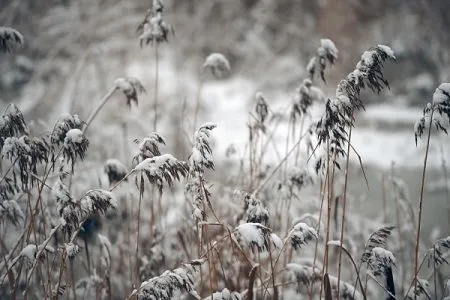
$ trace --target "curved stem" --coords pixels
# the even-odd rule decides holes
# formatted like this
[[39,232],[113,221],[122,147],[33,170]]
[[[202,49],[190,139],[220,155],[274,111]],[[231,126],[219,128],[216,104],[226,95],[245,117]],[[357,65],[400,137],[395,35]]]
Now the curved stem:
[[419,250],[420,232],[421,228],[422,212],[423,207],[424,189],[425,185],[426,169],[428,157],[430,140],[431,134],[432,123],[434,110],[431,111],[429,124],[428,128],[428,132],[426,148],[422,176],[421,189],[419,205],[419,210],[418,223],[416,239],[415,252],[414,275],[414,289],[415,299],[417,299],[416,291],[417,289],[418,262]]
[[99,112],[109,99],[110,99],[117,89],[117,87],[113,86],[108,92],[101,100],[99,104],[92,113],[91,113],[86,122],[86,125],[83,131],[84,135],[86,133],[88,128],[92,122]]

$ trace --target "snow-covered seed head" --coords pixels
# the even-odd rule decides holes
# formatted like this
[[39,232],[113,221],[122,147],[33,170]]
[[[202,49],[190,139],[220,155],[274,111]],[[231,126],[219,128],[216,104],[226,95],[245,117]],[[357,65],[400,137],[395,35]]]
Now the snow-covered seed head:
[[76,129],[71,129],[67,131],[66,136],[64,140],[63,157],[68,161],[72,163],[72,169],[75,162],[77,158],[84,159],[87,149],[89,145],[89,141],[84,134],[80,129],[74,128]]
[[1,27],[0,25],[0,50],[4,52],[9,52],[13,51],[11,50],[20,46],[24,43],[24,39],[21,33],[16,30],[12,28],[6,27]]
[[140,142],[137,138],[133,142],[139,144],[139,150],[133,158],[133,164],[137,164],[148,158],[152,158],[152,157],[161,155],[160,147],[166,144],[164,139],[158,133],[154,132],[150,136],[146,137]]
[[160,0],[154,0],[153,2],[152,9],[148,9],[143,21],[139,25],[137,29],[139,36],[140,46],[142,47],[149,44],[158,44],[164,42],[168,42],[168,37],[170,33],[174,34],[174,28],[170,25],[165,22],[163,13],[164,7]]
[[264,207],[260,200],[251,195],[246,195],[245,200],[245,205],[244,209],[246,210],[247,220],[248,223],[260,223],[264,225],[267,225],[269,218],[269,213],[266,207]]
[[241,300],[242,298],[241,294],[237,292],[232,292],[226,288],[219,292],[216,292],[206,298],[202,299],[205,300]]
[[372,233],[366,243],[364,249],[361,259],[362,262],[367,262],[369,261],[371,256],[372,256],[372,250],[376,247],[381,247],[385,246],[387,240],[390,236],[392,232],[395,227],[393,226],[385,226]]
[[413,284],[418,286],[416,287],[418,288],[411,288],[409,292],[406,296],[405,298],[406,300],[427,299],[432,299],[431,295],[430,294],[430,284],[426,279],[422,279],[418,278],[412,280],[417,281],[417,285],[416,283]]
[[266,100],[262,92],[257,92],[255,96],[256,98],[256,104],[255,111],[258,118],[258,121],[263,125],[268,115],[268,105]]
[[69,243],[64,244],[65,250],[69,259],[74,259],[75,257],[81,250],[78,245],[74,244],[71,242]]
[[21,220],[25,220],[25,216],[22,210],[18,204],[15,200],[5,200],[1,202],[0,203],[0,221],[3,221],[2,222],[6,220],[10,222],[14,225],[17,226],[19,225]]
[[306,68],[309,74],[311,80],[313,80],[316,73],[319,72],[321,78],[325,83],[325,77],[324,73],[327,66],[329,64],[333,65],[338,57],[338,51],[333,41],[329,39],[321,39],[320,42],[321,45],[317,48],[316,56],[311,59],[308,64]]
[[434,243],[432,248],[430,248],[427,252],[428,263],[429,267],[433,267],[432,266],[436,267],[444,263],[448,264],[449,263],[446,257],[450,250],[450,236],[448,236],[448,237],[440,239],[435,242]]
[[128,172],[126,167],[119,160],[115,159],[108,159],[105,163],[104,168],[104,172],[107,174],[110,186],[111,185],[113,185],[121,180],[126,176],[127,172]]
[[211,53],[206,59],[203,65],[203,69],[210,69],[213,75],[217,78],[222,78],[226,76],[230,73],[231,67],[230,69],[230,64],[228,60],[223,54],[219,53]]
[[268,249],[270,240],[270,233],[271,233],[269,228],[259,223],[244,223],[235,228],[234,234],[242,246],[252,248],[254,247],[260,252],[266,251]]
[[77,115],[63,114],[58,121],[57,121],[51,134],[51,143],[59,146],[63,145],[66,137],[67,132],[72,129],[82,129],[84,124],[84,123]]
[[108,208],[117,208],[117,202],[114,196],[111,192],[105,190],[97,189],[95,190],[91,190],[86,193],[81,199],[79,204],[81,211],[83,217],[86,218],[97,213],[101,213],[104,214]]
[[22,113],[14,104],[11,104],[6,111],[2,116],[0,120],[0,151],[3,146],[4,140],[8,137],[19,136],[27,134],[28,130]]
[[395,266],[396,259],[395,258],[391,251],[389,251],[381,247],[374,247],[371,252],[371,255],[367,264],[368,264],[369,269],[372,270],[373,274],[376,276],[384,276],[385,272],[389,269]]
[[151,184],[156,184],[160,192],[162,192],[163,184],[165,182],[170,186],[175,181],[180,181],[181,177],[185,177],[188,171],[186,163],[178,160],[170,154],[163,154],[165,155],[156,156],[151,158],[147,158],[136,166],[133,170],[135,172],[141,172],[143,173],[136,176],[136,184],[139,176],[145,175]]
[[138,293],[138,299],[143,300],[171,300],[177,291],[186,292],[191,292],[194,288],[195,276],[198,268],[203,261],[192,261],[192,262],[176,269],[172,271],[168,270],[159,276],[147,280],[142,282],[139,290],[134,293]]
[[191,154],[189,157],[189,170],[191,174],[199,173],[200,174],[204,173],[205,169],[209,169],[213,170],[214,166],[212,154],[212,149],[210,145],[210,141],[211,131],[217,126],[213,123],[204,123],[194,134],[194,143]]
[[131,102],[135,102],[136,105],[138,105],[138,95],[146,92],[146,91],[140,80],[134,77],[128,77],[126,78],[119,78],[115,80],[114,85],[115,87],[121,91],[126,97],[127,101],[127,105],[131,108]]
[[417,146],[417,141],[423,134],[425,129],[434,124],[437,130],[441,131],[447,134],[449,124],[450,120],[450,83],[443,83],[434,91],[432,103],[428,103],[423,110],[423,116],[415,123],[414,128],[415,140]]
[[294,276],[297,283],[297,290],[299,293],[302,288],[303,287],[308,286],[313,282],[321,281],[322,277],[321,271],[318,267],[303,265],[295,263],[289,263],[286,265],[286,269],[291,272]]
[[311,227],[305,223],[299,223],[295,224],[292,229],[289,233],[288,235],[292,246],[295,250],[300,249],[303,245],[307,245],[309,241],[311,241],[318,238],[318,235],[315,229]]

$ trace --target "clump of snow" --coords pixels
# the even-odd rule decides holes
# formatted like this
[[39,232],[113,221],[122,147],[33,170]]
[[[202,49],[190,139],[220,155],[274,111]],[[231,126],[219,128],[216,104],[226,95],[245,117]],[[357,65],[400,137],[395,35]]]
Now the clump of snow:
[[259,223],[245,223],[238,226],[235,230],[242,241],[245,245],[249,247],[256,246],[260,250],[267,249],[267,239],[269,235],[270,231],[268,228]]
[[381,45],[376,46],[380,49],[387,55],[388,55],[390,58],[395,59],[394,51],[388,46],[384,45],[379,44]]
[[442,104],[445,102],[449,102],[450,104],[450,83],[442,83],[435,91],[433,95],[433,104]]
[[327,53],[331,55],[336,58],[337,58],[338,54],[338,50],[333,41],[329,39],[320,39],[321,47],[323,47]]
[[64,141],[64,145],[66,148],[70,147],[70,144],[78,144],[83,142],[84,138],[83,132],[79,129],[75,128],[68,131],[67,132]]

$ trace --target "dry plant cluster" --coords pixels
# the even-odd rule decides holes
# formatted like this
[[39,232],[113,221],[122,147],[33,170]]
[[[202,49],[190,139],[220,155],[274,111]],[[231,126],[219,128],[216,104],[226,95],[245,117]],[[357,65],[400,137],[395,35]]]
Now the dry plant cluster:
[[[215,169],[214,153],[215,123],[198,124],[203,82],[208,80],[207,72],[220,79],[231,75],[230,64],[224,54],[214,53],[207,57],[202,69],[192,117],[191,152],[180,158],[164,152],[166,141],[158,132],[158,57],[162,46],[175,31],[164,19],[164,4],[155,0],[138,29],[140,46],[153,48],[156,60],[155,75],[153,133],[136,141],[136,154],[124,162],[111,158],[103,164],[108,186],[99,181],[97,189],[84,189],[75,177],[89,151],[89,140],[96,135],[87,129],[114,93],[122,93],[129,106],[136,105],[145,88],[137,78],[118,78],[86,119],[70,114],[62,115],[53,127],[38,135],[31,132],[20,109],[11,103],[3,112],[0,121],[1,172],[0,177],[0,258],[0,298],[16,299],[322,299],[442,299],[449,296],[447,284],[440,267],[448,262],[450,237],[444,237],[427,246],[420,237],[427,161],[433,128],[447,133],[450,116],[450,83],[442,83],[424,109],[423,116],[414,127],[411,143],[425,137],[426,146],[419,208],[412,207],[403,183],[392,173],[386,180],[386,197],[395,203],[395,212],[381,212],[377,220],[368,220],[353,207],[354,200],[348,192],[350,154],[359,157],[351,142],[355,119],[364,106],[361,96],[363,90],[379,93],[390,85],[383,74],[383,64],[395,62],[395,55],[388,46],[378,45],[363,53],[354,70],[339,82],[334,96],[326,100],[323,93],[314,83],[326,79],[326,70],[338,60],[338,49],[330,39],[322,39],[315,55],[309,62],[305,78],[296,91],[288,111],[282,116],[274,114],[263,92],[256,93],[254,110],[249,112],[247,146],[242,154],[231,148],[227,152],[238,167],[238,174],[228,174],[226,169]],[[266,169],[262,167],[280,120],[288,120],[284,151],[276,165]],[[7,53],[24,44],[24,37],[12,28],[0,27],[0,51]],[[310,119],[311,104],[323,101],[324,115],[317,122]],[[213,172],[220,173],[221,182],[212,181]]]

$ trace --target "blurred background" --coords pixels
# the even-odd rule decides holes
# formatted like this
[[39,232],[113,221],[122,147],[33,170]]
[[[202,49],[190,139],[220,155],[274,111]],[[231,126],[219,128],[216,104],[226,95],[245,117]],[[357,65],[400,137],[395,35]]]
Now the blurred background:
[[[174,27],[175,35],[169,37],[169,42],[159,46],[159,98],[162,105],[159,131],[168,141],[168,149],[181,158],[189,154],[189,138],[194,130],[188,113],[194,108],[204,58],[212,52],[221,52],[230,60],[232,71],[229,77],[220,81],[207,77],[202,93],[201,122],[212,121],[218,124],[215,153],[222,159],[231,143],[242,150],[247,139],[246,122],[249,110],[253,109],[255,91],[263,91],[273,112],[289,105],[296,88],[307,75],[306,66],[324,37],[333,40],[339,50],[339,59],[326,75],[327,83],[317,83],[327,97],[333,97],[337,82],[351,72],[364,50],[378,44],[388,44],[395,52],[398,62],[386,64],[386,76],[392,88],[382,95],[362,94],[368,109],[357,117],[358,123],[352,141],[367,169],[370,185],[368,193],[355,156],[353,189],[356,196],[366,195],[369,199],[380,198],[382,175],[394,172],[404,180],[414,203],[418,198],[419,180],[424,151],[423,145],[415,146],[413,126],[438,84],[450,81],[450,17],[448,0],[342,0],[165,0],[165,20]],[[152,131],[152,108],[155,72],[155,55],[152,47],[140,47],[136,28],[142,21],[152,1],[88,0],[0,0],[0,25],[16,28],[24,35],[25,45],[20,50],[0,56],[0,107],[2,111],[11,101],[23,110],[27,120],[33,120],[32,128],[36,134],[51,127],[61,113],[71,112],[85,119],[118,77],[133,76],[141,80],[148,92],[140,98],[139,107],[128,108],[123,95],[117,94],[105,107],[92,125],[90,150],[86,168],[102,168],[102,162],[113,156],[129,163],[133,139],[147,135]],[[448,166],[449,152],[449,137],[435,137],[431,149],[428,199],[434,203],[426,206],[426,225],[429,232],[436,223],[447,224],[445,183],[442,179],[442,166]],[[320,116],[323,103],[317,103],[316,115]],[[370,207],[380,201],[367,201]]]

